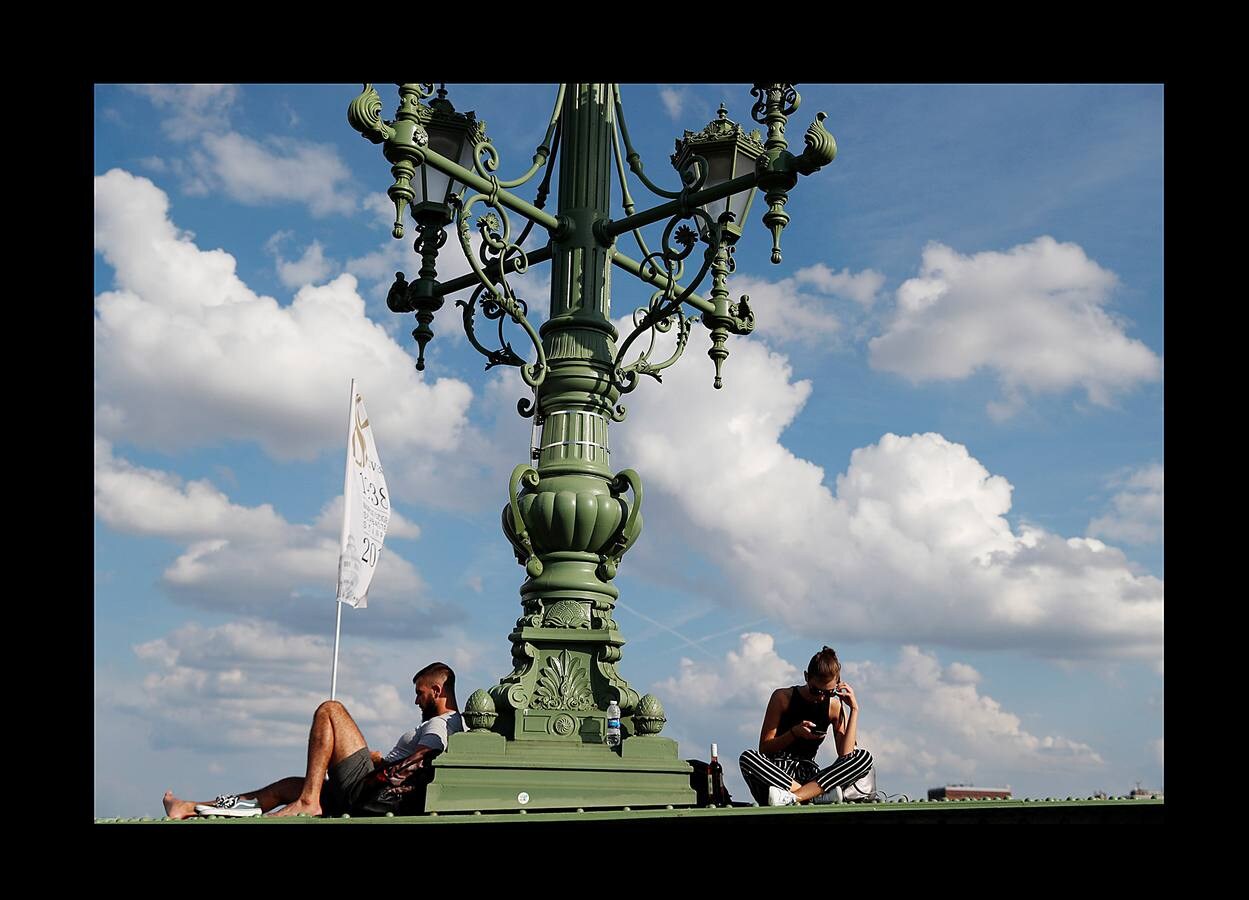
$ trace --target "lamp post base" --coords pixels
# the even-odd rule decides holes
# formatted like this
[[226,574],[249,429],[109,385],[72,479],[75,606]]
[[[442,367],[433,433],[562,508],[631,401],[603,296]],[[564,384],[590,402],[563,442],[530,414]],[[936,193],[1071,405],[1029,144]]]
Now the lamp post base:
[[624,739],[618,752],[602,744],[507,740],[503,735],[485,731],[452,734],[446,751],[434,761],[435,778],[426,791],[426,812],[504,811],[640,807],[695,806],[697,797],[690,785],[691,766],[679,758],[677,741],[653,735],[637,735]]

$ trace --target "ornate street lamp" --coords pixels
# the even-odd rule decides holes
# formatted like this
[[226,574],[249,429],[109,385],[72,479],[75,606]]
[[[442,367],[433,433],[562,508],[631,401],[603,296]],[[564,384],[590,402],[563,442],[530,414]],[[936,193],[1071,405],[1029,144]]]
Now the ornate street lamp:
[[[716,367],[713,385],[717,390],[723,386],[721,370],[728,353],[725,344],[730,333],[745,334],[753,330],[754,322],[747,296],[743,296],[738,304],[730,304],[726,280],[735,268],[732,255],[755,193],[754,183],[720,199],[707,202],[699,207],[705,214],[701,219],[700,238],[709,245],[712,279],[711,302],[714,308],[705,314],[703,320],[711,331],[712,345],[708,352]],[[727,110],[722,102],[717,117],[700,132],[686,131],[683,139],[678,140],[672,162],[691,187],[713,189],[753,172],[765,149],[756,130],[747,135],[741,126],[727,118]]]
[[[475,145],[486,141],[484,123],[477,121],[473,112],[463,114],[456,112],[447,95],[444,84],[438,91],[438,97],[427,106],[417,103],[418,119],[428,133],[428,148],[464,167],[471,165]],[[431,219],[439,219],[439,227],[453,220],[452,196],[455,184],[450,175],[430,166],[422,165],[420,171],[423,199],[412,208],[413,217],[420,223],[427,210]],[[397,214],[396,225],[402,234],[401,220]]]
[[[752,118],[768,128],[766,142],[728,119],[725,107],[702,132],[686,132],[673,157],[682,184],[672,191],[651,182],[629,139],[618,85],[561,84],[547,130],[528,171],[510,181],[497,178],[499,155],[472,114],[460,114],[433,84],[400,84],[396,119],[381,119],[382,100],[370,84],[349,106],[348,122],[382,149],[395,179],[388,192],[396,206],[395,237],[402,237],[405,208],[416,220],[422,266],[415,282],[398,272],[387,303],[395,312],[416,312],[420,370],[434,314],[449,294],[472,288],[468,300],[459,300],[467,338],[491,366],[514,365],[534,396],[518,401],[518,412],[534,419],[531,459],[514,467],[502,528],[527,576],[521,587],[522,613],[511,634],[513,670],[491,688],[473,692],[462,712],[470,730],[452,737],[426,798],[429,811],[693,805],[688,765],[677,758],[677,742],[658,736],[666,721],[659,698],[634,691],[618,669],[624,640],[612,615],[620,591],[612,584],[623,557],[641,534],[642,483],[636,471],[611,469],[607,427],[627,416],[619,398],[680,359],[695,321],[709,329],[716,388],[721,387],[728,335],[750,333],[755,321],[747,296],[731,303],[727,282],[755,189],[763,190],[774,264],[780,261],[780,235],[789,219],[783,208],[796,181],[834,160],[837,147],[818,113],[799,156],[788,151],[784,126],[801,101],[792,84],[754,84]],[[610,267],[615,266],[657,289],[622,342],[611,318]],[[507,276],[551,259],[550,315],[535,330]],[[450,222],[473,273],[443,282],[437,280],[436,258]],[[626,165],[642,185],[664,201],[639,213],[629,192]],[[625,739],[616,747],[608,743],[607,708],[618,702]],[[665,360],[652,360],[657,335],[676,329],[676,350]],[[504,336],[507,322],[520,327],[531,345],[528,362]],[[545,211],[556,153],[562,154],[556,214]],[[498,347],[487,347],[477,337],[478,315],[497,324]],[[511,192],[546,169],[532,204]],[[535,226],[546,230],[550,241],[534,251],[521,249]],[[610,218],[614,161],[624,216]],[[665,221],[659,243],[651,250],[641,229]],[[642,255],[637,261],[616,246],[623,235],[631,235]],[[690,279],[684,267],[701,241],[702,263]],[[645,336],[648,347],[630,360],[632,345]],[[711,275],[708,298],[694,291]],[[513,215],[526,221],[518,234],[511,225]]]
[[[419,101],[432,95],[432,85],[399,84],[401,101],[395,120],[376,130],[364,130],[365,136],[377,144],[385,141],[385,156],[391,163],[395,183],[387,190],[397,212],[391,235],[397,239],[404,236],[403,213],[408,207],[419,231],[414,247],[423,259],[417,280],[409,286],[397,272],[396,287],[387,295],[388,306],[395,312],[415,312],[418,324],[412,333],[418,344],[417,370],[425,369],[424,350],[433,335],[430,325],[437,310],[443,305],[444,297],[437,284],[436,257],[447,238],[443,227],[455,219],[456,185],[448,173],[424,163],[424,150],[430,150],[464,167],[472,161],[475,147],[486,142],[484,123],[477,120],[474,113],[459,114],[446,96],[445,85],[439,88],[437,98],[427,105]],[[380,110],[380,97],[376,111],[372,106],[373,95],[364,94],[349,107],[349,120],[359,128]]]
[[[672,163],[679,172],[692,172],[700,156],[705,163],[707,173],[701,187],[712,188],[753,171],[759,158],[765,151],[757,129],[747,134],[741,125],[727,119],[727,109],[722,102],[715,119],[698,132],[686,131],[683,138],[676,141],[676,151],[672,157]],[[731,243],[739,239],[756,189],[752,187],[700,206],[712,222],[718,222],[726,212],[732,214],[724,227],[724,237]],[[711,238],[704,228],[702,236],[704,240],[710,242]]]

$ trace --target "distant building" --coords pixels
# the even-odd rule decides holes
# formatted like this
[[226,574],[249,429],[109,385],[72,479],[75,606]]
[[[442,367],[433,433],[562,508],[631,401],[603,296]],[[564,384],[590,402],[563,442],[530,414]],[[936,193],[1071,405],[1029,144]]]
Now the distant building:
[[928,789],[928,800],[937,800],[986,799],[993,800],[1006,800],[1011,799],[1012,795],[1010,788],[984,788],[961,784],[932,788]]
[[1159,790],[1145,789],[1141,788],[1139,784],[1128,795],[1130,799],[1164,799],[1163,792]]

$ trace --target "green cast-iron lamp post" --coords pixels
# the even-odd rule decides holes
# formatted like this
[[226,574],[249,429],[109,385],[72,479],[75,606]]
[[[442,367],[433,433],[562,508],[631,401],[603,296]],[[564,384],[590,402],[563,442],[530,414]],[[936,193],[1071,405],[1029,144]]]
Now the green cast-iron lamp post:
[[[680,359],[696,322],[709,329],[715,388],[721,388],[728,336],[753,331],[754,313],[746,296],[731,303],[727,280],[756,189],[768,207],[761,219],[772,235],[772,263],[778,263],[788,194],[798,180],[834,160],[837,146],[818,113],[799,156],[789,152],[784,127],[801,100],[791,84],[755,84],[752,117],[767,129],[766,138],[729,120],[725,106],[701,132],[686,131],[672,158],[680,187],[668,191],[650,181],[629,139],[617,84],[561,84],[548,127],[527,172],[509,181],[498,178],[499,156],[474,113],[460,113],[434,84],[400,84],[396,118],[382,120],[382,100],[371,84],[349,105],[348,122],[385,152],[394,181],[388,192],[396,207],[394,237],[403,238],[405,210],[416,223],[415,248],[423,261],[416,281],[398,273],[387,299],[393,312],[416,313],[417,369],[424,369],[431,322],[448,295],[473,289],[459,301],[467,339],[487,360],[486,367],[514,365],[534,395],[517,403],[520,414],[534,419],[530,460],[514,468],[502,528],[528,577],[521,586],[522,612],[510,636],[513,669],[491,688],[473,692],[463,710],[468,731],[455,735],[438,761],[427,799],[428,811],[502,810],[693,805],[688,765],[678,758],[676,742],[659,735],[666,721],[660,699],[634,691],[618,670],[625,642],[612,615],[619,592],[612,583],[623,557],[641,533],[642,483],[636,471],[612,470],[607,427],[627,414],[618,399]],[[622,342],[611,320],[611,274],[614,266],[656,288]],[[552,266],[549,318],[536,331],[507,277],[549,260]],[[440,283],[436,265],[451,223],[473,273]],[[662,202],[639,213],[629,192],[625,166]],[[622,710],[623,741],[615,749],[606,743],[607,708],[614,699]],[[667,359],[652,360],[656,335],[676,329],[676,349]],[[555,214],[545,211],[556,154],[562,157]],[[504,335],[508,322],[528,336],[529,350],[522,357]],[[666,220],[659,247],[650,250],[640,229]],[[476,333],[482,318],[496,324],[497,346],[487,347]],[[532,204],[512,192],[545,171]],[[624,217],[610,218],[613,174],[620,184]],[[537,250],[521,249],[536,226],[550,238]],[[642,257],[635,261],[616,245],[631,233]],[[686,263],[701,242],[704,251],[692,278],[686,278]],[[647,349],[630,359],[631,348],[644,336]],[[711,276],[708,297],[694,292]],[[517,234],[512,217],[525,220]]]

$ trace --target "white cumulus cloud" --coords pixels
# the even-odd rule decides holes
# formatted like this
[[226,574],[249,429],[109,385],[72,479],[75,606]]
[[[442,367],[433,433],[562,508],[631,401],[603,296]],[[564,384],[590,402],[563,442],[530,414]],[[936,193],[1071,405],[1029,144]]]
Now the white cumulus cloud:
[[1099,753],[1086,743],[1055,735],[1035,735],[1022,726],[1022,720],[979,689],[980,674],[962,662],[943,668],[935,655],[908,644],[901,648],[897,663],[847,662],[843,677],[855,686],[856,694],[863,698],[864,716],[870,701],[874,715],[872,726],[860,741],[865,747],[869,738],[879,736],[888,750],[876,753],[878,764],[884,769],[936,782],[949,777],[950,768],[960,777],[987,781],[1020,781],[1023,774],[1056,773],[1100,767],[1105,764]]
[[202,250],[169,219],[167,195],[146,179],[115,169],[95,179],[95,246],[115,271],[115,288],[96,297],[95,342],[97,426],[105,437],[168,450],[231,439],[256,440],[273,457],[309,459],[342,443],[345,388],[354,376],[366,396],[382,459],[402,460],[409,450],[418,455],[454,448],[465,426],[472,389],[456,379],[427,380],[414,371],[413,358],[379,325],[366,317],[354,276],[343,274],[326,284],[301,288],[288,306],[254,292],[237,277],[234,257],[223,250]]
[[955,646],[1023,649],[1047,657],[1157,658],[1161,651],[1163,584],[1154,577],[1137,574],[1122,552],[1094,538],[1066,538],[1035,527],[1010,525],[1011,484],[988,470],[965,447],[938,434],[883,435],[877,443],[854,450],[844,471],[830,479],[820,466],[794,455],[781,441],[782,432],[799,413],[811,389],[808,381],[794,381],[787,360],[751,339],[735,342],[722,392],[711,389],[708,367],[690,359],[667,371],[662,387],[647,381],[625,400],[631,416],[616,432],[621,456],[642,474],[648,498],[647,532],[680,537],[687,551],[707,553],[727,575],[722,586],[724,600],[771,615],[797,629],[814,620],[857,638]]
[[1116,394],[1161,377],[1162,360],[1141,341],[1127,337],[1123,323],[1106,311],[1118,277],[1089,259],[1081,247],[1045,236],[1003,252],[989,251],[967,256],[936,242],[924,249],[919,276],[903,283],[896,292],[896,305],[883,333],[869,341],[871,366],[901,375],[913,381],[964,379],[979,370],[991,370],[1001,382],[1004,398],[990,406],[990,414],[1002,419],[1021,408],[1028,393],[1053,393],[1082,388],[1093,404],[1109,405]]
[[[1100,769],[1105,761],[1089,744],[1058,735],[1036,735],[1023,726],[1021,719],[979,688],[980,672],[958,660],[943,667],[935,654],[910,645],[901,647],[895,662],[843,660],[843,678],[853,685],[861,707],[857,744],[868,749],[876,760],[879,787],[893,793],[956,780],[974,780],[986,784],[1035,784],[1038,776],[1063,776]],[[807,660],[787,660],[777,652],[772,635],[747,632],[721,660],[697,661],[682,657],[675,674],[652,685],[673,724],[669,735],[682,742],[681,754],[703,756],[706,744],[718,739],[734,793],[749,797],[735,764],[738,753],[756,745],[767,700],[775,689],[800,683]],[[831,741],[825,741],[816,759],[826,764],[836,756]]]
[[793,342],[814,346],[826,342],[841,331],[844,323],[833,308],[832,298],[852,301],[856,306],[849,310],[853,314],[871,307],[885,279],[883,275],[868,268],[855,274],[846,269],[836,273],[824,264],[820,263],[799,270],[791,276],[776,281],[745,275],[735,277],[730,284],[733,298],[746,294],[756,315],[756,333],[776,343]]
[[314,239],[305,249],[301,257],[296,260],[288,260],[281,254],[280,245],[292,235],[290,231],[280,231],[271,237],[265,247],[275,257],[275,267],[280,281],[286,286],[295,288],[323,281],[336,270],[337,265],[333,260],[326,258],[323,247],[319,240]]
[[190,169],[199,179],[194,192],[201,193],[218,187],[233,200],[246,205],[264,205],[279,202],[304,203],[315,218],[335,213],[350,214],[359,208],[359,199],[351,188],[352,176],[332,145],[314,144],[293,138],[272,136],[260,141],[236,132],[202,135],[198,148],[190,153]]
[[229,128],[231,109],[241,96],[237,85],[205,84],[155,85],[131,85],[129,89],[148,98],[165,116],[160,127],[171,139],[191,146],[188,156],[171,160],[167,165],[179,175],[186,193],[201,196],[217,190],[244,205],[264,205],[280,202],[304,203],[314,217],[357,211],[360,203],[349,172],[333,146],[273,135],[261,142]]
[[[265,622],[249,618],[208,628],[192,621],[163,637],[134,646],[135,657],[148,669],[140,691],[121,689],[103,700],[108,706],[143,719],[151,729],[151,742],[156,748],[205,752],[305,747],[312,713],[327,696],[333,639],[286,633]],[[425,639],[407,645],[401,658],[369,640],[354,638],[340,655],[339,695],[374,749],[388,751],[396,738],[419,720],[410,685],[411,672],[438,657],[462,673],[476,662],[481,646],[464,635],[458,635],[452,652]],[[274,771],[272,778],[295,773]]]
[[[162,584],[178,602],[205,610],[239,613],[276,622],[293,631],[322,632],[328,619],[337,577],[342,497],[331,501],[312,525],[289,523],[268,504],[250,508],[235,503],[206,480],[186,482],[172,474],[136,466],[115,456],[107,442],[97,438],[95,449],[95,516],[117,532],[169,538],[184,545],[162,575]],[[459,607],[434,601],[415,567],[393,550],[393,542],[383,551],[370,591],[368,613],[360,613],[353,627],[358,633],[397,638],[432,633],[464,617]],[[396,512],[387,537],[417,537],[419,529]]]
[[1138,469],[1112,480],[1112,484],[1121,488],[1111,499],[1110,508],[1104,515],[1096,517],[1088,524],[1088,534],[1133,544],[1142,544],[1160,541],[1162,536],[1164,497],[1164,471],[1162,465],[1156,464]]
[[885,276],[881,273],[868,269],[852,274],[847,267],[838,272],[834,272],[822,262],[799,270],[793,276],[795,283],[811,285],[823,293],[847,298],[866,308],[873,305],[885,281]]
[[231,84],[139,84],[127,86],[130,90],[145,97],[166,114],[161,128],[171,139],[182,142],[201,140],[206,133],[219,131],[228,126],[230,110],[239,97],[239,86]]
[[674,121],[680,121],[685,103],[687,91],[677,87],[665,85],[658,87],[660,99],[669,117]]
[[[409,340],[401,328],[402,346],[385,327],[369,318],[354,275],[344,273],[324,284],[300,288],[288,305],[253,291],[237,276],[235,258],[223,249],[203,250],[170,220],[168,196],[148,180],[116,169],[95,179],[95,248],[115,270],[114,289],[96,296],[95,341],[96,432],[105,439],[170,452],[232,440],[255,441],[275,460],[314,459],[324,451],[343,452],[346,390],[353,376],[364,395],[387,479],[398,502],[422,502],[458,509],[477,508],[506,484],[503,456],[513,465],[525,442],[501,445],[468,422],[473,390],[459,378],[437,377],[437,355],[456,338],[458,309],[443,310],[435,325],[441,339],[430,346],[430,370],[417,374]],[[484,411],[500,427],[501,400],[488,393]],[[526,391],[510,381],[507,419],[516,421],[515,402]]]
[[[104,664],[95,671],[96,755],[96,815],[162,815],[159,798],[167,787],[186,798],[210,798],[218,793],[243,791],[304,771],[309,724],[315,708],[328,697],[332,654],[332,610],[318,636],[292,634],[275,624],[250,617],[210,626],[191,621],[162,636],[137,642],[130,648],[140,673],[134,676]],[[399,645],[359,635],[353,613],[345,611],[337,691],[372,748],[386,752],[400,734],[416,725],[421,715],[413,704],[412,673],[439,658],[456,669],[460,698],[492,682],[499,649],[456,627],[436,635],[417,635]]]
[[776,653],[773,635],[749,631],[741,635],[739,648],[728,651],[723,661],[716,664],[696,662],[688,658],[681,658],[676,675],[659,683],[656,687],[664,696],[678,698],[681,705],[693,708],[704,707],[708,709],[728,707],[739,709],[746,713],[743,722],[737,724],[736,730],[744,734],[756,728],[774,688],[800,680],[802,668],[783,659]]

